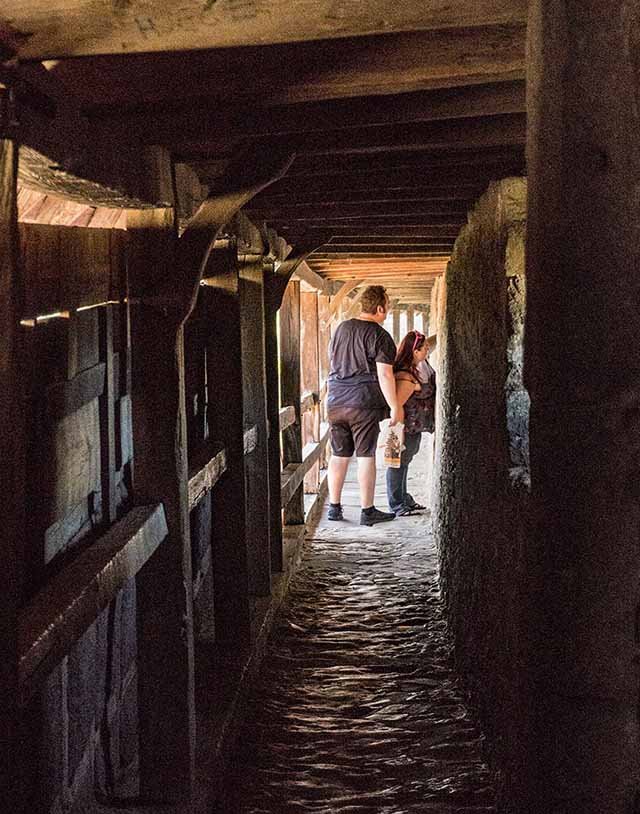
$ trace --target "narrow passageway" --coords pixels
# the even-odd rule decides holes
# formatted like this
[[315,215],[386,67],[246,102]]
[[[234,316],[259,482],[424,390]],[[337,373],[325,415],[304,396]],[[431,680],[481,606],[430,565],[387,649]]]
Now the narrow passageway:
[[[428,515],[407,517],[371,528],[357,526],[359,507],[353,466],[343,496],[347,523],[330,523],[324,514],[306,541],[304,560],[274,630],[257,683],[252,690],[231,767],[225,811],[250,814],[313,811],[328,814],[430,812],[495,812],[490,773],[482,759],[481,736],[470,716],[452,664],[451,645],[443,616],[438,584],[437,558]],[[415,497],[427,502],[424,451],[415,460],[409,486]],[[376,505],[384,508],[383,473],[379,473]]]

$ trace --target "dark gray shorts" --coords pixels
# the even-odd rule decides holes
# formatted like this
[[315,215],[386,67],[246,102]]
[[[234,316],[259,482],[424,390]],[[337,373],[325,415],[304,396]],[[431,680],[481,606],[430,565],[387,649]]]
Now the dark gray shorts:
[[330,426],[330,437],[332,453],[338,457],[351,457],[355,453],[357,457],[375,457],[377,441],[379,434],[379,423],[387,416],[387,411],[383,409],[370,409],[355,407],[338,407],[334,406],[328,408],[328,418]]

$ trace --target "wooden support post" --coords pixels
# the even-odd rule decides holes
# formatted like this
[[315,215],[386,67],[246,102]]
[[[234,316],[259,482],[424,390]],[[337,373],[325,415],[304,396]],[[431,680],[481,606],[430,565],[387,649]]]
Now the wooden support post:
[[281,458],[279,420],[279,383],[277,327],[277,312],[266,290],[267,295],[265,299],[265,361],[267,408],[267,418],[269,430],[268,444],[269,448],[269,495],[270,499],[269,516],[271,563],[272,572],[283,571],[282,526],[280,498],[281,488]]
[[[565,808],[587,814],[621,814],[640,805],[640,725],[638,709],[640,623],[637,468],[640,451],[640,357],[633,349],[640,326],[637,304],[640,248],[636,235],[638,183],[640,176],[640,109],[638,105],[640,21],[637,5],[621,0],[577,6],[533,0],[529,5],[528,44],[528,183],[526,253],[527,294],[525,376],[531,400],[531,485],[527,569],[521,578],[525,602],[519,636],[527,642],[526,685],[521,689],[530,725],[516,737],[524,752],[512,758],[526,784],[524,799],[509,800],[509,809],[539,814]],[[597,340],[597,368],[601,375],[594,375],[594,336]]]
[[247,525],[246,536],[248,549],[249,587],[251,593],[260,596],[269,596],[271,587],[271,573],[269,517],[269,488],[265,367],[264,276],[262,257],[252,262],[242,264],[239,268],[242,347],[242,367],[244,428],[257,427],[257,444],[245,460],[246,497],[247,507],[246,521]]
[[398,345],[401,339],[400,334],[400,308],[398,304],[395,304],[393,312],[393,327],[392,329],[394,342]]
[[[301,389],[303,393],[310,392],[319,395],[320,386],[319,371],[318,326],[318,295],[314,292],[303,292],[301,296]],[[302,416],[302,442],[303,448],[307,443],[319,441],[320,427],[319,401],[316,399],[312,408]],[[304,490],[308,495],[317,493],[319,486],[319,461],[311,469],[304,479]]]
[[167,275],[174,274],[177,238],[172,209],[136,211],[127,218],[130,236],[129,283],[132,301],[131,318],[132,348],[132,417],[135,457],[134,495],[137,503],[163,502],[169,531],[168,537],[137,575],[138,627],[138,662],[141,795],[156,799],[183,800],[190,796],[194,767],[195,733],[193,620],[188,490],[186,415],[184,396],[184,335],[180,310],[157,307],[154,301],[143,297],[163,286]]
[[331,298],[329,312],[327,321],[324,327],[326,327],[336,319],[338,318],[342,307],[348,294],[364,282],[362,280],[346,281],[335,296]]
[[[19,560],[25,536],[25,435],[22,380],[20,371],[21,349],[22,282],[20,268],[17,215],[17,191],[18,145],[9,139],[0,139],[0,326],[0,469],[0,491],[2,495],[2,520],[0,526],[0,690],[2,701],[0,712],[0,780],[4,805],[8,811],[20,812],[25,810],[21,777],[29,774],[21,764],[22,741],[18,716],[18,609],[21,599],[19,587]],[[24,758],[28,760],[31,749],[25,748]]]
[[348,309],[344,315],[344,319],[350,319],[358,316],[361,312],[360,301],[367,287],[361,287],[355,294],[351,299]]
[[117,397],[114,386],[113,305],[106,305],[100,308],[100,357],[105,366],[104,389],[99,401],[100,407],[100,425],[102,504],[102,518],[104,523],[108,525],[116,521],[117,513],[116,490],[116,453],[115,402]]
[[414,315],[415,317],[414,307],[411,305],[407,307],[407,326],[406,331],[408,332],[414,330]]
[[269,448],[269,487],[270,507],[269,505],[271,566],[273,572],[281,572],[283,568],[283,548],[281,498],[281,452],[279,420],[280,400],[278,335],[278,318],[277,313],[284,291],[284,284],[271,274],[265,276],[265,364],[267,407],[267,419],[269,430],[268,444]]
[[240,281],[235,256],[235,246],[212,251],[206,268],[207,286],[201,289],[199,308],[210,326],[206,337],[207,363],[209,436],[215,443],[225,447],[227,470],[212,492],[212,551],[216,642],[224,647],[232,647],[248,642],[251,634],[251,611],[249,595],[249,568],[247,542],[245,458],[244,453],[244,397],[242,359],[242,337],[240,299]]
[[[300,402],[301,388],[300,361],[300,283],[295,281],[288,284],[280,311],[281,401],[283,406],[293,405],[296,411],[296,423],[287,429],[282,435],[283,468],[292,463],[299,464],[302,460],[302,444]],[[284,511],[284,521],[286,525],[304,524],[304,498],[302,483]]]
[[[328,378],[330,369],[329,348],[331,337],[331,328],[328,324],[327,316],[329,309],[329,297],[319,294],[318,301],[319,333],[318,338],[319,366],[320,396],[320,418],[321,424],[327,421],[327,398]],[[326,447],[323,447],[320,462],[320,468],[325,469],[327,465]]]
[[[278,333],[278,313],[291,275],[307,255],[303,253],[281,263],[277,273],[265,272],[264,282],[265,300],[265,357],[267,404],[267,415],[269,430],[269,454],[270,540],[272,572],[283,571],[283,551],[281,489],[281,462],[282,456],[280,422],[280,387]],[[288,423],[283,432],[292,424]],[[295,418],[295,408],[291,406]]]
[[[196,304],[203,273],[219,231],[248,200],[287,171],[293,156],[272,151],[266,157],[259,146],[232,161],[218,186],[218,195],[203,202],[178,241],[174,209],[138,211],[127,220],[131,235],[130,291],[132,304],[132,337],[134,365],[133,424],[136,453],[135,494],[164,504],[169,532],[168,538],[138,575],[140,755],[141,790],[144,796],[159,799],[182,800],[189,798],[194,775],[195,734],[193,592],[190,536],[184,359],[184,324]],[[173,200],[175,181],[170,158],[159,149],[164,200]],[[214,350],[229,357],[234,366],[228,378],[236,379],[241,347],[239,341],[236,350],[222,343]],[[230,424],[235,413],[243,414],[241,386],[239,396],[227,404]],[[237,504],[237,492],[232,492],[225,507],[227,514],[245,516]],[[215,375],[208,379],[217,389],[221,382]],[[226,545],[236,548],[239,541],[233,536]],[[237,317],[238,303],[231,316]],[[237,449],[243,451],[243,437]]]

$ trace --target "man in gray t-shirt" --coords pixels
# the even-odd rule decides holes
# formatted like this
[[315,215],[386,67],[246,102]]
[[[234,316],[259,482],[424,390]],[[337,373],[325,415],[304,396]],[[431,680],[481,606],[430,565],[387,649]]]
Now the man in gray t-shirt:
[[328,414],[332,452],[328,475],[330,499],[329,520],[343,520],[341,494],[350,460],[355,451],[358,461],[358,477],[362,509],[360,523],[369,526],[395,518],[395,514],[378,511],[373,504],[376,476],[375,454],[380,421],[390,413],[393,423],[403,420],[403,409],[397,405],[395,380],[393,371],[396,349],[392,338],[382,326],[388,311],[389,299],[383,286],[368,286],[361,299],[361,314],[359,318],[345,321],[339,325],[332,339],[330,349],[330,369],[328,389]]

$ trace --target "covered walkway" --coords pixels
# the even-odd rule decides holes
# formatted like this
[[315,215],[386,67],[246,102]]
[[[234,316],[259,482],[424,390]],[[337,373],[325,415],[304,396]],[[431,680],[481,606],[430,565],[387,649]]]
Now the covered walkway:
[[[219,803],[219,811],[251,814],[308,811],[327,814],[437,812],[441,814],[495,812],[492,779],[482,757],[482,738],[468,712],[452,662],[451,642],[444,619],[438,583],[437,557],[428,513],[369,528],[357,525],[360,510],[353,466],[344,492],[345,524],[326,521],[326,508],[316,527],[308,532],[303,562],[274,630],[259,678],[252,690],[230,771],[227,799]],[[427,503],[426,454],[422,451],[413,465],[411,491]],[[384,472],[379,472],[376,505],[385,507]]]

